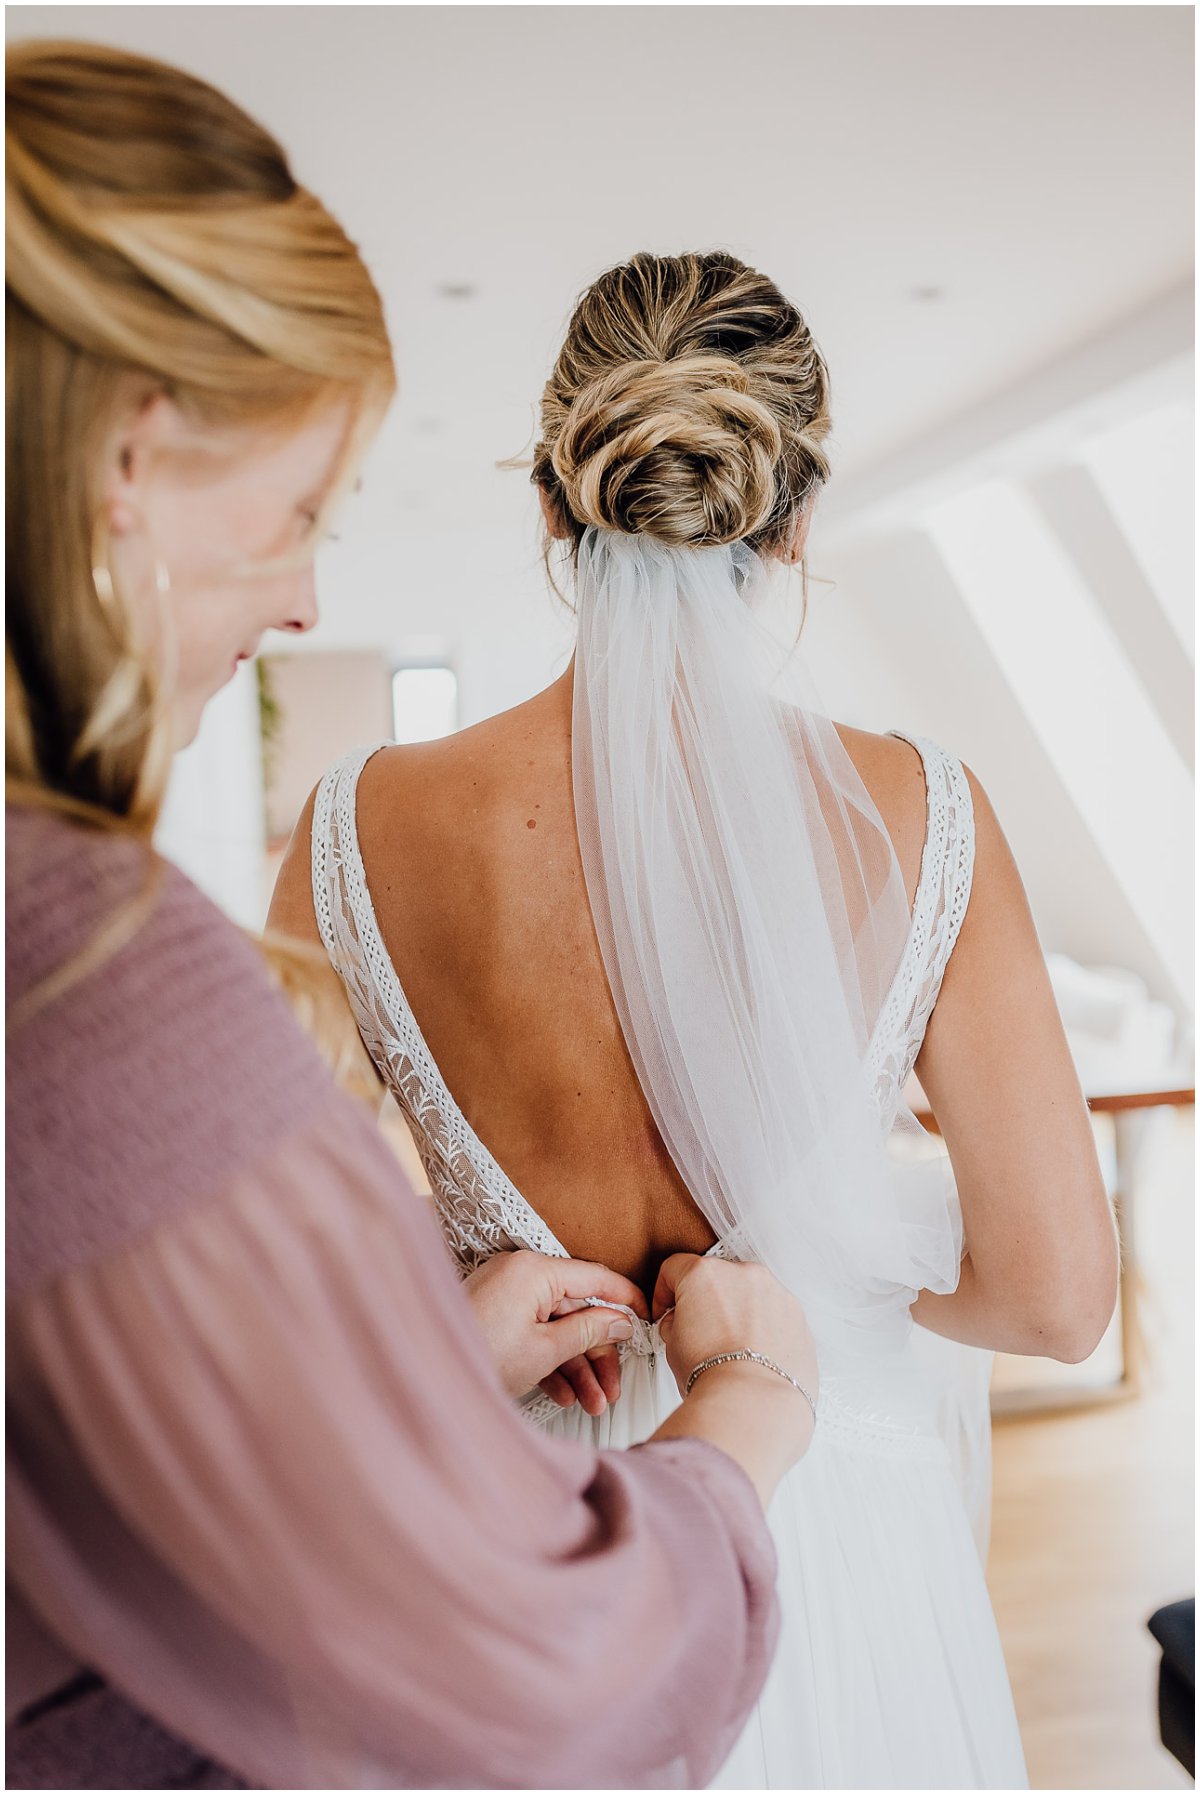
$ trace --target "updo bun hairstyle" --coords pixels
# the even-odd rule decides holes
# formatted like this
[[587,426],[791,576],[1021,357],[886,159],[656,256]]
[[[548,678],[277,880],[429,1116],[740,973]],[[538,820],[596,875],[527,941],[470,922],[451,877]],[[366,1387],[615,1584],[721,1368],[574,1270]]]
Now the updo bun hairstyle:
[[675,549],[742,542],[765,551],[784,546],[804,509],[830,472],[823,444],[831,427],[826,365],[801,314],[768,278],[723,251],[665,257],[643,253],[600,276],[579,300],[541,401],[541,430],[531,473],[576,548],[588,526],[646,536]]

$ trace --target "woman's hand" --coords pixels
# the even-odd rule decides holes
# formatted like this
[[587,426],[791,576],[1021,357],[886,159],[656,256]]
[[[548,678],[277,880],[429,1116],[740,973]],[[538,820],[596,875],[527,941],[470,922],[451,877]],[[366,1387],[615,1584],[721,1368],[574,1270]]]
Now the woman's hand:
[[[651,1305],[681,1394],[693,1369],[709,1357],[749,1349],[771,1359],[807,1390],[815,1402],[819,1393],[816,1347],[802,1306],[764,1266],[676,1253],[662,1265]],[[707,1438],[743,1465],[766,1506],[780,1478],[807,1450],[813,1438],[814,1414],[804,1396],[774,1371],[753,1361],[737,1360],[710,1369],[697,1380],[692,1393],[655,1433],[656,1440],[687,1436]]]
[[666,1259],[660,1270],[651,1307],[681,1394],[693,1368],[709,1357],[745,1349],[756,1351],[775,1361],[817,1398],[818,1372],[815,1344],[800,1302],[762,1264],[727,1261],[681,1253]]
[[630,1320],[610,1308],[586,1305],[588,1296],[630,1308],[643,1320],[648,1314],[644,1295],[632,1282],[604,1266],[522,1250],[497,1254],[463,1282],[508,1393],[518,1397],[538,1385],[565,1409],[578,1401],[588,1415],[597,1416],[620,1395],[620,1369],[616,1343],[632,1336]]

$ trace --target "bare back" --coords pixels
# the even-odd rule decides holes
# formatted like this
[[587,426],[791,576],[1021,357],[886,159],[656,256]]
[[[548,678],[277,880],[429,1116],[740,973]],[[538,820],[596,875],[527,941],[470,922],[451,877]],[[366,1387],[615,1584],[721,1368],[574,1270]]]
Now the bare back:
[[[441,742],[383,750],[365,765],[357,791],[358,840],[380,933],[427,1044],[455,1100],[505,1172],[573,1256],[604,1262],[651,1290],[662,1259],[678,1250],[706,1251],[714,1238],[664,1148],[624,1043],[591,920],[576,834],[571,783],[571,680],[569,674],[523,706]],[[841,737],[891,833],[910,896],[917,886],[925,828],[925,792],[920,756],[903,741],[844,729]],[[281,877],[272,920],[294,932],[314,932],[304,823]]]

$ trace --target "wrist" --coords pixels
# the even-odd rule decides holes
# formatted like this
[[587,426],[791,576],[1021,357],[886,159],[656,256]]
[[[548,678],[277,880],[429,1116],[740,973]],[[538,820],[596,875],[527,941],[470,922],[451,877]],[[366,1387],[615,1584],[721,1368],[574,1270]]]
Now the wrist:
[[727,1412],[737,1411],[751,1419],[755,1427],[767,1431],[786,1457],[807,1450],[816,1429],[817,1411],[814,1396],[769,1360],[763,1363],[764,1354],[754,1358],[732,1357],[712,1365],[696,1378],[684,1400],[685,1407],[701,1397],[707,1385],[711,1399]]
[[803,1398],[780,1379],[756,1366],[743,1364],[718,1367],[698,1380],[692,1391],[656,1433],[655,1438],[690,1436],[706,1439],[737,1461],[751,1478],[766,1508],[778,1483],[808,1448],[814,1432],[811,1414]]
[[817,1403],[814,1391],[802,1382],[786,1367],[770,1356],[756,1349],[743,1347],[710,1355],[699,1361],[692,1369],[684,1385],[683,1394],[685,1399],[702,1376],[710,1376],[718,1372],[737,1369],[765,1371],[796,1392],[807,1405],[815,1422],[817,1414]]
[[805,1449],[815,1430],[816,1412],[804,1395],[776,1373],[753,1361],[737,1360],[714,1366],[697,1378],[683,1404],[684,1409],[705,1401],[731,1412],[734,1408],[770,1429],[773,1438],[782,1443],[802,1439]]

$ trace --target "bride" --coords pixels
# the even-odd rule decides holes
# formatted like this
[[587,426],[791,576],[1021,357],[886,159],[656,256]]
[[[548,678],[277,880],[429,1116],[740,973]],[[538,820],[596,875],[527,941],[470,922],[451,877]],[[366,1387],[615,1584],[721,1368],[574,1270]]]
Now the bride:
[[[778,1654],[763,1696],[716,1787],[1025,1787],[1021,1743],[980,1557],[988,1474],[986,1390],[990,1349],[1081,1359],[1098,1343],[1115,1303],[1116,1243],[1086,1114],[1019,879],[993,812],[973,775],[932,742],[869,734],[830,723],[804,686],[782,565],[799,564],[827,462],[828,374],[804,319],[767,278],[728,255],[639,256],[601,276],[580,300],[545,392],[534,474],[550,535],[565,546],[578,618],[578,649],[566,674],[530,702],[441,743],[357,751],[329,771],[299,827],[275,896],[273,926],[321,940],[346,985],[374,1064],[411,1124],[448,1242],[465,1274],[495,1253],[524,1247],[601,1262],[637,1281],[653,1304],[614,1366],[579,1362],[524,1399],[531,1424],[617,1446],[644,1440],[679,1399],[658,1337],[676,1251],[762,1258],[805,1302],[821,1356],[820,1418],[814,1447],[781,1487],[771,1510],[785,1617]],[[930,1153],[902,1095],[915,1065],[954,1167]]]

